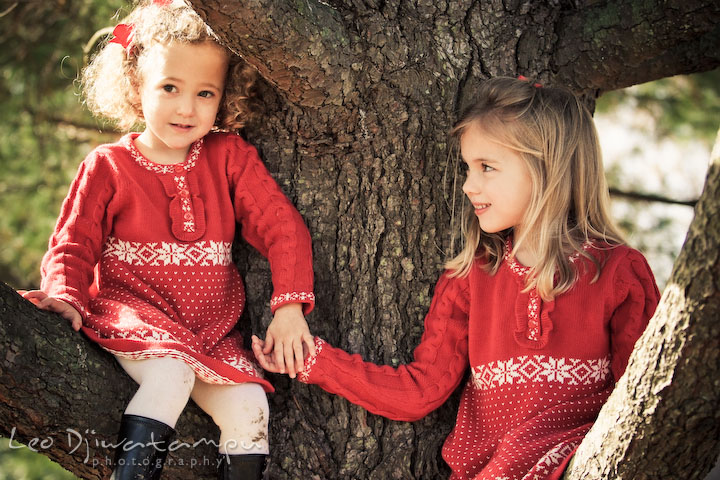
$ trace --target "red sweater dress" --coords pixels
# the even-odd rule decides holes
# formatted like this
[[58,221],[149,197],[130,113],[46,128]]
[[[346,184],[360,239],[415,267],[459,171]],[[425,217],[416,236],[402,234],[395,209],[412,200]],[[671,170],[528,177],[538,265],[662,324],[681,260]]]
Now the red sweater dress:
[[582,274],[571,290],[545,303],[533,292],[522,293],[527,270],[507,255],[494,277],[475,264],[466,278],[452,278],[445,273],[436,286],[421,342],[414,353],[414,362],[395,368],[364,362],[359,355],[351,355],[316,338],[317,356],[308,358],[300,379],[342,396],[376,414],[402,421],[415,421],[444,403],[462,381],[469,366],[471,371],[464,387],[455,426],[443,445],[442,455],[452,469],[451,479],[518,480],[559,478],[575,448],[581,442],[626,366],[631,351],[655,309],[660,295],[649,267],[640,252],[624,246],[601,250],[588,245],[589,252],[605,263],[597,282],[591,283],[596,271],[591,261],[574,259]]
[[42,265],[42,291],[75,307],[83,317],[83,332],[113,354],[134,360],[169,356],[184,360],[204,382],[220,384],[255,382],[272,391],[237,330],[233,329],[245,305],[244,285],[230,255],[237,222],[244,238],[269,260],[274,290],[270,303],[273,311],[283,303],[303,302],[305,314],[314,306],[312,258],[310,236],[302,218],[265,169],[255,149],[236,135],[211,133],[192,145],[185,163],[164,166],[145,159],[132,143],[138,134],[125,135],[118,143],[97,147],[83,162],[67,196]]

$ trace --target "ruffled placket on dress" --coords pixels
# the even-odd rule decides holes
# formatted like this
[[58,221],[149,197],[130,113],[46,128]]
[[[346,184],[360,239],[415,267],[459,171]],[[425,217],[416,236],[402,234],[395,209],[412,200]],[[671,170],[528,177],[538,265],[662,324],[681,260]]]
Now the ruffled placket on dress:
[[189,242],[197,240],[205,234],[206,223],[204,203],[199,193],[199,187],[195,178],[191,173],[196,164],[202,150],[203,140],[202,138],[192,145],[185,162],[171,165],[163,165],[154,163],[146,159],[136,148],[130,139],[130,150],[135,161],[148,170],[157,174],[165,193],[170,199],[168,214],[171,222],[171,230],[174,237],[182,241]]
[[504,261],[513,274],[515,279],[518,284],[519,292],[516,299],[515,312],[516,321],[515,340],[521,346],[534,349],[542,348],[547,344],[553,325],[550,315],[555,305],[554,301],[543,302],[535,287],[526,292],[522,292],[526,286],[527,277],[531,269],[518,263],[511,254],[512,246],[508,238],[505,249]]

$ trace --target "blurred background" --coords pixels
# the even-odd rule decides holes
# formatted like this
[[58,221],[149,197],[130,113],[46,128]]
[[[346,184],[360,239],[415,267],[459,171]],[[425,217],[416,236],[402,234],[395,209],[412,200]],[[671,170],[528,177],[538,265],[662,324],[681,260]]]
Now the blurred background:
[[[58,0],[54,2],[0,0],[0,120],[0,280],[16,288],[37,288],[40,279],[39,264],[67,189],[82,159],[97,144],[116,140],[118,134],[90,116],[82,107],[76,78],[92,47],[103,37],[102,29],[113,25],[127,13],[128,2],[121,0]],[[720,125],[720,69],[706,73],[674,77],[606,94],[598,99],[595,116],[605,157],[606,171],[612,194],[614,215],[629,237],[630,244],[646,253],[661,290],[667,281],[693,215],[693,205],[701,193],[713,143]],[[0,438],[0,480],[75,479],[73,475],[13,440]]]

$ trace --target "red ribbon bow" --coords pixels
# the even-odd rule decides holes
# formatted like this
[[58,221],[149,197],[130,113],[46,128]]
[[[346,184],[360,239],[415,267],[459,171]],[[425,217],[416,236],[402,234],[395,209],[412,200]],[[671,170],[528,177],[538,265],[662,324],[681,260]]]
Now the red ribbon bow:
[[134,26],[131,24],[118,24],[113,31],[113,37],[108,43],[116,43],[120,45],[125,49],[128,49],[133,39],[134,33]]
[[[112,33],[113,37],[108,43],[117,43],[127,50],[132,42],[134,34],[134,25],[130,24],[118,24],[114,29]],[[152,4],[159,6],[167,6],[171,4],[173,0],[153,0]]]
[[[526,77],[522,75],[518,75],[517,79],[523,81],[529,82],[530,81],[529,78]],[[542,88],[543,86],[542,84],[538,83],[533,83],[533,86],[537,88]]]

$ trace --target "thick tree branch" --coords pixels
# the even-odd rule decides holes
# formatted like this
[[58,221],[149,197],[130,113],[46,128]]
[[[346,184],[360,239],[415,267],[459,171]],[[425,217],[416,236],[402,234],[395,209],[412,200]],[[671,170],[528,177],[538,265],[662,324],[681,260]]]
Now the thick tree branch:
[[[38,310],[0,281],[0,394],[0,435],[12,438],[15,447],[22,443],[46,455],[80,478],[89,479],[108,478],[120,417],[137,386],[121,369],[110,354],[71,329],[66,321],[58,315]],[[170,455],[165,476],[180,479],[215,478],[216,449],[209,443],[218,439],[218,432],[211,420],[192,403],[182,415],[177,427],[179,434],[177,447]]]
[[226,2],[218,0],[192,0],[193,6],[216,31],[225,44],[233,49],[250,64],[257,68],[263,77],[275,86],[292,102],[300,106],[317,107],[346,104],[352,100],[354,77],[362,51],[358,38],[346,29],[338,12],[324,3],[313,0],[290,2],[283,0],[259,0],[252,2]]
[[[621,378],[595,424],[575,455],[566,475],[566,480],[624,478],[646,479],[653,478],[675,478],[674,472],[682,471],[685,479],[704,479],[720,454],[720,321],[720,293],[717,281],[720,275],[720,224],[717,220],[720,191],[720,139],[719,135],[703,193],[696,207],[696,214],[681,252],[657,310],[631,357],[626,374]],[[690,436],[705,439],[701,445],[686,440]]]
[[553,67],[562,82],[579,90],[593,90],[608,91],[650,81],[669,76],[709,70],[720,66],[720,2],[704,0],[680,1],[657,0],[637,2],[628,2],[624,0],[612,0],[568,13],[560,22],[557,33],[558,41],[552,60]]

